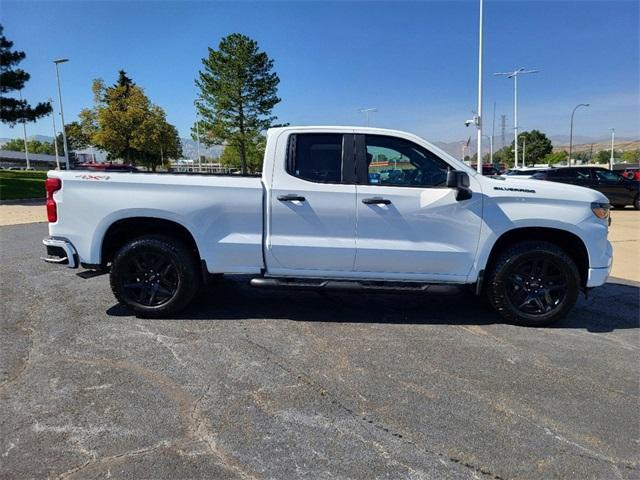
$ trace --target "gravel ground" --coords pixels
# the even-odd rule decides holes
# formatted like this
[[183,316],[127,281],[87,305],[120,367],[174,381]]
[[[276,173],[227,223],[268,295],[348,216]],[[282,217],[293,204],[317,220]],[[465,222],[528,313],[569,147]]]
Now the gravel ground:
[[595,290],[560,324],[552,328],[530,329],[497,323],[497,317],[471,296],[452,290],[438,296],[320,293],[254,290],[246,285],[247,278],[221,280],[178,319],[138,320],[113,302],[106,275],[82,279],[76,271],[40,262],[46,223],[1,228],[2,331],[0,335],[0,478],[392,478],[475,479],[554,478],[640,479],[639,287],[610,284]]

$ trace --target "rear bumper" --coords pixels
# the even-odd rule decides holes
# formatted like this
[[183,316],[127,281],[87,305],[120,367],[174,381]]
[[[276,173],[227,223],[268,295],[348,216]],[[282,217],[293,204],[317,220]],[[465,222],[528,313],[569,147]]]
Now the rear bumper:
[[70,268],[77,268],[79,264],[78,255],[75,248],[67,239],[60,237],[47,237],[42,241],[47,250],[47,257],[40,257],[46,262],[59,264],[68,266]]

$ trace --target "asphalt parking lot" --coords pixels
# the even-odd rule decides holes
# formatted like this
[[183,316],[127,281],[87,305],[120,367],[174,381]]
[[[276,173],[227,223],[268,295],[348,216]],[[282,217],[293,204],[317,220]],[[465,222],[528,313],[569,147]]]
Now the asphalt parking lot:
[[79,279],[78,272],[40,262],[46,223],[0,227],[2,304],[0,411],[0,478],[421,478],[530,479],[549,478],[640,479],[639,287],[608,284],[581,301],[568,318],[553,328],[530,329],[497,323],[497,317],[471,296],[454,290],[438,296],[317,293],[253,290],[242,280],[221,280],[179,318],[170,320],[140,320],[114,303],[106,276]]

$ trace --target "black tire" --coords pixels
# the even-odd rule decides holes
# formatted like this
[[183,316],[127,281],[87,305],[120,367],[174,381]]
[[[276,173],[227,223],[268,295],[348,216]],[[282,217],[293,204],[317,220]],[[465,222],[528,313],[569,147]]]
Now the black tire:
[[137,316],[149,318],[165,317],[179,312],[191,301],[199,289],[201,281],[200,269],[194,254],[181,242],[173,238],[155,235],[137,238],[127,243],[116,253],[111,266],[110,282],[112,290],[117,300],[131,309]]
[[485,292],[491,305],[508,322],[526,326],[543,326],[551,324],[563,318],[575,305],[579,293],[580,279],[578,270],[573,260],[559,247],[551,243],[543,241],[528,241],[512,245],[493,262],[486,279]]
[[634,205],[634,209],[639,210],[640,210],[640,194],[639,194],[635,196],[633,207]]
[[613,204],[612,207],[616,209],[623,209],[627,206],[624,204]]

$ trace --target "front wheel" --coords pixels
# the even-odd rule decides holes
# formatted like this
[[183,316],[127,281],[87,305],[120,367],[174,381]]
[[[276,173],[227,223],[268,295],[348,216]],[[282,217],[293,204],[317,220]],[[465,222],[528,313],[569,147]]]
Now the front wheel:
[[639,210],[640,210],[640,194],[637,194],[634,200],[634,209]]
[[542,241],[537,242],[531,241],[516,244],[508,248],[494,263],[489,272],[485,289],[489,301],[496,311],[507,321],[526,326],[545,326],[560,320],[572,309],[576,302],[579,293],[580,277],[574,261],[559,247],[551,243]]
[[148,236],[135,239],[127,243],[118,251],[113,260],[111,269],[110,282],[113,293],[118,301],[132,309],[136,315],[143,317],[164,317],[178,312],[190,302],[199,289],[200,277],[195,256],[183,243],[173,238],[161,236]]

